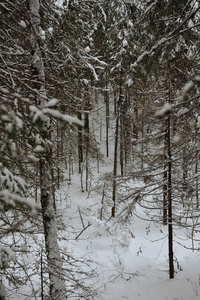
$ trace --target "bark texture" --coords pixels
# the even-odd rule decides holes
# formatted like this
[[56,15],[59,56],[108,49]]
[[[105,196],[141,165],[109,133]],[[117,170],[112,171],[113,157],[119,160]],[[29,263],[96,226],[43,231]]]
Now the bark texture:
[[[50,292],[49,299],[56,300],[66,299],[65,294],[65,283],[61,257],[57,237],[56,214],[54,207],[54,199],[51,190],[51,162],[52,156],[51,149],[49,145],[50,136],[49,119],[46,117],[41,120],[40,132],[41,144],[45,149],[45,153],[41,156],[39,165],[41,197],[41,202],[43,221],[45,240],[45,244],[48,266],[50,285]],[[40,14],[40,5],[39,0],[29,0],[28,4],[29,11],[31,32],[30,41],[32,60],[31,65],[35,94],[35,102],[38,107],[42,108],[46,105],[47,101],[45,85],[45,74],[40,43],[41,39],[40,32],[41,34],[40,21],[41,23]]]

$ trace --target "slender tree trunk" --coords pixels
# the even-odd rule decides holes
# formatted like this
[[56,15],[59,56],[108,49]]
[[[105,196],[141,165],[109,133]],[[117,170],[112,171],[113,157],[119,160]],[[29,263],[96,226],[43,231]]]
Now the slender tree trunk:
[[131,93],[127,92],[125,104],[124,122],[124,155],[125,169],[125,173],[127,168],[127,167],[130,160],[131,152],[131,132],[130,130],[132,121],[130,118],[129,112],[130,106],[130,94]]
[[163,188],[163,225],[167,225],[167,209],[168,211],[167,204],[168,203],[167,196],[167,173],[168,173],[166,169],[165,168],[166,168],[166,164],[164,164],[164,169],[163,178],[164,183]]
[[[167,162],[168,170],[167,190],[168,210],[168,236],[169,256],[169,278],[172,279],[174,278],[174,263],[173,244],[173,226],[172,221],[173,223],[172,210],[172,164],[171,145],[171,118],[169,113],[166,117],[167,118],[166,123],[167,121],[166,143],[167,149],[167,156],[168,164]],[[171,80],[169,83],[169,103],[171,100]]]
[[113,187],[112,196],[113,204],[111,216],[114,217],[115,217],[116,205],[116,182],[117,170],[118,152],[118,148],[119,130],[120,112],[121,103],[122,93],[121,86],[120,84],[120,89],[119,98],[117,102],[116,120],[115,131],[115,135],[114,152],[114,157],[113,174]]
[[[106,156],[109,157],[109,127],[110,119],[109,121],[110,115],[109,101],[108,84],[108,67],[106,67],[105,72],[105,88],[104,97],[106,105]],[[107,47],[107,41],[105,38],[105,44],[104,42],[105,48],[105,61],[107,65],[109,65],[108,60],[108,55],[109,55]],[[105,10],[106,16],[108,16],[108,2],[107,0]],[[106,17],[105,30],[107,36],[108,27],[107,20],[107,18]],[[105,37],[106,39],[106,36]]]
[[[49,121],[46,117],[41,120],[40,135],[43,142],[42,145],[46,150],[40,159],[39,166],[40,185],[41,195],[41,202],[43,222],[45,241],[45,247],[46,251],[50,285],[49,300],[60,300],[64,298],[65,290],[65,283],[62,265],[62,261],[58,244],[57,237],[56,216],[53,197],[51,190],[51,168],[52,152],[48,142],[50,139]],[[36,93],[35,101],[39,108],[43,108],[46,104],[47,101],[45,85],[45,75],[44,68],[40,46],[40,13],[40,4],[39,0],[29,0],[28,4],[30,20],[31,33],[30,42],[32,58],[32,65],[33,80]]]
[[86,162],[86,191],[88,191],[88,187],[89,171],[89,148],[90,144],[89,133],[89,112],[86,112],[85,115],[85,142],[86,154],[85,158]]
[[[82,171],[83,155],[83,142],[82,131],[82,127],[80,126],[78,126],[78,152],[79,168],[79,173],[80,175]],[[81,120],[82,120],[81,112],[79,112],[78,115],[78,119]]]
[[124,119],[123,114],[123,110],[120,114],[120,162],[121,172],[121,176],[125,175],[124,174],[124,125],[123,127],[124,123],[123,121]]
[[183,173],[182,174],[183,178],[182,176],[182,198],[183,208],[185,205],[185,197],[187,190],[187,179],[188,167],[186,150],[184,148],[183,150],[183,154],[182,169]]
[[110,122],[109,117],[110,119],[109,105],[109,101],[108,84],[108,78],[107,69],[106,71],[106,88],[104,96],[105,97],[106,109],[106,156],[109,157],[109,128]]
[[144,109],[142,109],[142,115],[141,128],[142,126],[141,131],[141,170],[145,169],[144,168],[144,142],[145,130],[144,126],[145,128],[144,115]]
[[116,116],[117,112],[117,93],[115,89],[114,91],[114,116]]
[[164,146],[164,164],[163,181],[163,225],[167,225],[167,219],[168,201],[167,197],[168,193],[168,156],[167,158],[168,150],[168,122],[166,118],[165,119],[165,123],[164,128],[165,126]]
[[[199,206],[199,176],[197,176],[199,168],[199,151],[197,146],[196,152],[195,163],[195,167],[196,183],[196,207],[198,210]],[[196,138],[198,138],[199,129],[198,128],[198,119],[196,119],[196,127],[195,125],[196,129],[195,127],[196,134]],[[198,142],[197,140],[196,143]]]
[[58,119],[56,124],[57,132],[57,147],[56,151],[57,159],[57,179],[56,181],[58,190],[60,187],[60,165],[59,158],[61,154],[61,129],[59,127],[59,122]]
[[44,284],[43,269],[43,249],[41,249],[41,263],[40,261],[41,265],[41,271],[40,274],[41,272],[40,278],[41,276],[41,300],[44,300]]
[[[199,176],[196,176],[196,207],[198,210],[199,206]],[[198,168],[199,170],[198,166],[198,163],[199,151],[197,150],[196,158],[195,167],[195,174],[198,174]]]
[[116,121],[115,137],[114,152],[114,159],[113,176],[113,187],[112,196],[113,204],[111,217],[115,217],[116,203],[116,182],[117,168],[117,164],[118,148],[118,140],[119,124],[119,111],[117,112]]
[[173,251],[173,234],[172,219],[173,221],[172,214],[172,182],[171,178],[172,174],[172,164],[171,151],[170,124],[170,116],[168,116],[167,119],[167,126],[168,128],[167,133],[167,137],[168,159],[168,185],[167,189],[168,197],[168,233],[169,253],[169,277],[170,279],[174,278],[174,270]]

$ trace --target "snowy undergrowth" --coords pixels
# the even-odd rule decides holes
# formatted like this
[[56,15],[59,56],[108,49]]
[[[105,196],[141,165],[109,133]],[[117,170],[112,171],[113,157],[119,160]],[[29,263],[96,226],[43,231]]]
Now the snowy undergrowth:
[[[88,192],[81,192],[79,184],[79,175],[74,174],[72,180],[73,183],[68,191],[68,206],[65,217],[65,224],[70,224],[68,229],[66,229],[66,236],[69,240],[65,246],[72,252],[74,256],[85,258],[93,262],[93,266],[96,272],[94,278],[86,278],[88,284],[92,284],[94,288],[98,290],[99,294],[94,297],[94,299],[107,300],[123,300],[121,299],[144,300],[152,299],[159,300],[178,300],[199,299],[200,293],[200,272],[198,267],[199,253],[185,248],[191,248],[192,244],[191,240],[187,238],[183,229],[177,228],[174,229],[175,237],[174,245],[175,259],[175,279],[168,279],[168,250],[167,227],[143,219],[146,215],[142,208],[136,205],[136,212],[140,219],[133,215],[131,219],[126,225],[117,224],[117,220],[107,219],[100,220],[101,196],[95,189]],[[94,171],[93,183],[95,186],[95,178],[101,176]],[[107,169],[107,164],[102,168]]]
[[[127,223],[120,223],[118,218],[110,218],[111,211],[112,173],[112,159],[105,158],[100,164],[99,173],[96,162],[90,163],[91,173],[88,192],[82,192],[80,184],[80,176],[76,170],[69,181],[64,181],[62,187],[57,192],[57,206],[59,242],[67,276],[67,286],[69,290],[68,299],[80,300],[80,297],[90,300],[121,300],[125,299],[136,300],[147,300],[151,299],[158,300],[197,300],[200,296],[199,252],[193,252],[187,249],[192,247],[192,241],[185,235],[185,229],[174,228],[175,238],[174,244],[175,262],[175,280],[168,279],[168,248],[167,227],[150,221],[145,221],[146,213],[139,205],[135,205],[135,213],[129,219]],[[35,263],[40,260],[41,248],[34,245],[34,241],[29,243],[33,253],[25,258],[32,266],[29,272],[36,291],[40,291],[40,266]],[[145,184],[141,182],[128,181],[119,192],[126,193],[126,185],[132,188]],[[113,157],[113,147],[114,131],[110,129],[110,157]],[[25,299],[21,294],[18,298],[13,289],[9,296],[10,300]],[[103,129],[102,139],[100,142],[102,152],[105,156],[105,139]],[[41,299],[38,292],[36,296],[29,294],[28,299]],[[117,215],[119,214],[125,203],[117,205]],[[28,295],[27,289],[31,290],[30,284],[28,280],[24,295]],[[96,136],[101,136],[96,129],[98,124],[94,124]],[[102,208],[102,196],[104,191],[105,193],[103,200],[103,211]],[[196,242],[195,247],[199,247],[200,243]],[[64,179],[68,178],[68,174],[64,174]],[[36,239],[43,239],[42,235]]]
[[[110,181],[113,166],[111,159],[106,158],[101,162],[99,174],[95,163],[92,164],[89,192],[82,192],[80,186],[80,175],[74,173],[71,180],[72,184],[68,188],[65,186],[60,199],[66,198],[67,194],[67,207],[65,213],[63,213],[63,202],[61,202],[61,209],[64,223],[66,227],[65,232],[67,241],[64,246],[76,257],[79,257],[93,262],[92,267],[96,270],[93,277],[85,278],[89,285],[92,284],[94,289],[97,289],[98,293],[94,298],[100,300],[121,300],[125,299],[138,300],[147,300],[151,299],[158,300],[197,300],[200,296],[200,272],[198,267],[199,263],[199,252],[194,252],[188,249],[192,247],[192,241],[186,235],[185,229],[174,227],[175,279],[169,279],[168,252],[168,244],[167,227],[147,220],[145,210],[141,208],[137,203],[135,206],[135,215],[133,214],[127,223],[119,223],[119,218],[113,219],[110,218],[111,208],[111,190]],[[111,119],[111,127],[109,139],[111,142],[110,149],[110,157],[113,157],[113,148],[114,132]],[[105,130],[100,142],[102,152],[105,156]],[[132,182],[125,183],[134,188],[143,185],[143,182]],[[117,216],[123,208],[121,204],[117,206]],[[94,124],[94,127],[98,135],[97,124]],[[194,247],[199,248],[199,244],[197,241]],[[102,211],[102,197],[104,202]],[[106,189],[104,197],[102,196]]]

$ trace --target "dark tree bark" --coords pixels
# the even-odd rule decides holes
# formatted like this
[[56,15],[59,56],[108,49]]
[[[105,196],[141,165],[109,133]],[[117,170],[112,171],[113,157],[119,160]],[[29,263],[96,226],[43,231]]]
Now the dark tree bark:
[[106,156],[109,157],[109,131],[110,119],[109,121],[110,115],[109,100],[108,83],[108,78],[107,69],[106,71],[106,87],[105,87],[106,89],[104,94],[106,106]]
[[[168,164],[167,162],[168,171],[167,169],[168,174],[167,185],[167,191],[168,211],[168,236],[169,256],[169,278],[172,279],[174,278],[174,264],[173,243],[173,226],[172,221],[173,223],[172,210],[172,164],[171,143],[171,117],[169,112],[166,118],[166,136],[167,156]],[[169,102],[171,102],[171,80],[169,83]]]
[[113,204],[111,217],[115,217],[116,203],[116,182],[117,168],[117,164],[118,148],[118,144],[119,126],[119,110],[118,108],[116,119],[115,136],[114,153],[114,159],[113,176],[113,187],[112,196]]
[[167,155],[168,147],[168,121],[165,117],[165,125],[164,123],[165,128],[164,145],[164,164],[163,181],[163,225],[167,225],[167,220],[168,202],[167,196],[168,194],[168,159]]
[[89,122],[89,110],[87,113],[86,111],[84,115],[85,117],[84,121],[85,123],[85,153],[86,169],[86,191],[88,191],[88,187],[89,171],[89,149],[90,145],[89,130],[90,127]]
[[174,278],[174,270],[173,251],[173,229],[172,220],[173,222],[172,213],[172,178],[171,180],[172,174],[172,163],[171,150],[170,131],[170,114],[167,118],[167,145],[168,167],[168,180],[167,184],[168,202],[168,234],[169,254],[169,277],[170,279]]
[[[82,171],[83,155],[83,143],[82,128],[81,126],[78,126],[78,153],[79,169],[79,173],[80,175]],[[80,111],[78,114],[78,119],[81,120],[82,120],[82,116]]]
[[122,88],[120,83],[119,99],[118,97],[117,106],[116,116],[115,133],[114,151],[114,157],[113,174],[113,187],[112,196],[113,204],[111,217],[115,217],[116,205],[116,181],[117,171],[118,153],[118,146],[119,134],[120,116],[121,112],[120,111],[122,99]]

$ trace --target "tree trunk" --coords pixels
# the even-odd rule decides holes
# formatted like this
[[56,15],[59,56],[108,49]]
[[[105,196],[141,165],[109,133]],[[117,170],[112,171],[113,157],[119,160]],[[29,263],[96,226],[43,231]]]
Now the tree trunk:
[[119,133],[119,129],[120,113],[121,101],[122,93],[121,86],[120,84],[120,89],[119,98],[117,104],[116,117],[115,134],[114,152],[114,158],[113,175],[113,187],[112,196],[113,204],[111,216],[114,217],[115,217],[116,203],[116,182],[117,170],[118,152],[118,145]]
[[[199,168],[199,153],[198,146],[196,150],[195,163],[195,167],[196,183],[196,207],[198,210],[199,206],[199,176],[197,176]],[[195,133],[196,131],[196,138],[198,139],[199,132],[198,123],[198,117],[196,120]],[[198,140],[195,142],[198,143]]]
[[164,164],[163,181],[163,225],[167,225],[167,218],[168,202],[167,198],[168,192],[168,159],[167,155],[168,149],[168,123],[166,117],[165,119],[165,125],[164,123],[165,128],[164,145]]
[[108,78],[107,80],[108,76],[107,71],[106,69],[106,84],[104,96],[106,105],[106,156],[109,157],[109,128],[110,122],[109,117],[110,119],[109,105],[109,101],[108,84]]
[[[198,210],[199,206],[199,176],[196,176],[196,207]],[[196,155],[195,170],[195,174],[198,174],[198,168],[199,170],[198,165],[199,152],[198,149]]]
[[117,165],[118,147],[118,141],[119,123],[119,111],[117,112],[116,121],[115,137],[114,152],[114,159],[113,176],[113,184],[112,199],[113,201],[112,212],[111,216],[114,217],[115,217],[116,203],[116,181],[117,169]]
[[[82,171],[83,155],[83,142],[82,131],[82,127],[80,126],[78,126],[78,152],[79,168],[79,173],[80,175]],[[81,112],[78,112],[78,119],[81,120],[82,120],[82,117]]]
[[124,121],[123,111],[124,110],[120,111],[120,162],[121,172],[121,176],[125,175],[124,174],[124,124],[123,120]]
[[[52,152],[48,142],[50,139],[50,129],[48,125],[49,121],[47,117],[46,117],[41,120],[40,133],[42,145],[45,149],[45,153],[41,156],[39,164],[40,187],[41,193],[41,202],[45,242],[45,246],[47,258],[50,286],[49,299],[54,300],[60,300],[64,298],[65,290],[65,283],[59,247],[57,239],[56,214],[55,212],[53,196],[51,190],[52,181],[51,180],[51,168]],[[39,108],[43,108],[47,103],[45,84],[45,75],[44,68],[40,46],[40,6],[39,0],[29,0],[28,4],[30,21],[31,33],[30,42],[32,58],[32,64],[31,64],[33,76],[34,87],[36,92],[35,101]]]
[[89,149],[90,145],[89,132],[89,126],[90,128],[89,121],[89,112],[85,112],[85,121],[84,119],[85,125],[85,146],[86,152],[85,156],[86,166],[86,191],[88,191],[88,187],[89,173]]
[[172,172],[172,167],[171,150],[170,131],[170,116],[168,116],[167,119],[167,129],[168,127],[167,134],[167,146],[168,150],[167,154],[168,158],[168,181],[167,185],[168,201],[168,233],[169,253],[169,277],[170,279],[174,278],[174,271],[173,252],[173,234],[172,219],[173,221],[172,214],[172,182],[171,178]]
[[[169,257],[169,278],[172,279],[174,278],[174,264],[173,243],[173,228],[172,221],[173,223],[172,210],[172,165],[171,144],[171,118],[169,113],[166,117],[166,144],[167,150],[166,155],[167,153],[167,165],[168,169],[167,170],[168,174],[167,183],[167,191],[168,211],[168,237]],[[171,102],[171,82],[169,82],[169,102]]]

